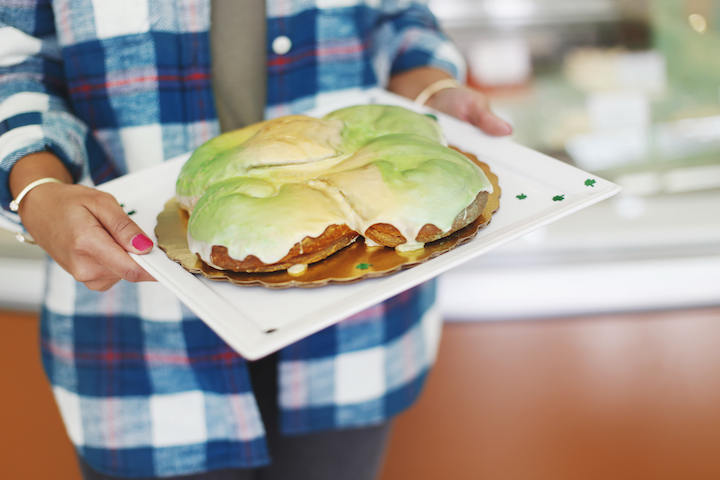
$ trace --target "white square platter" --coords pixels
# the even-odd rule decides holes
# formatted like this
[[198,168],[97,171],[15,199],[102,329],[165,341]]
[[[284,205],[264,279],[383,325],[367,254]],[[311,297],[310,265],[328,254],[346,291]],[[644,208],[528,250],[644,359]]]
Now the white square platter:
[[[386,277],[364,280],[356,283],[312,288],[269,289],[258,286],[246,287],[211,280],[190,273],[168,258],[161,249],[155,248],[147,255],[132,257],[172,292],[233,348],[247,359],[258,359],[414,286],[431,279],[498,246],[616,194],[620,189],[617,185],[508,140],[489,137],[470,125],[436,112],[430,112],[436,115],[450,144],[475,155],[498,175],[501,189],[500,208],[488,226],[480,230],[474,239],[429,261]],[[154,230],[157,216],[173,196],[178,173],[188,154],[101,185],[100,189],[113,194],[126,209],[135,211],[132,217],[157,245]],[[415,109],[411,102],[381,90],[370,90],[350,95],[307,113],[318,116],[344,106],[366,103],[393,104]]]

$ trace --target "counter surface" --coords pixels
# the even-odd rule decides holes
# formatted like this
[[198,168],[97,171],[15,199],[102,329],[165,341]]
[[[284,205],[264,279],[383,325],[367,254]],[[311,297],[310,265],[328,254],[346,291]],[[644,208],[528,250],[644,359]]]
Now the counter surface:
[[[700,192],[640,198],[620,195],[565,218],[493,251],[443,275],[440,282],[440,302],[446,317],[453,320],[489,320],[544,317],[720,305],[720,197],[720,189]],[[10,233],[0,231],[0,307],[37,310],[42,294],[44,273],[42,252],[36,247],[18,244]]]

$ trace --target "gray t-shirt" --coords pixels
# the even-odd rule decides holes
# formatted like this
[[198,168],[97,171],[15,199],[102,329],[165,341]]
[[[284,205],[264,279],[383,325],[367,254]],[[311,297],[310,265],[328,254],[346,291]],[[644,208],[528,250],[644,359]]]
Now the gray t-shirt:
[[266,101],[266,19],[265,0],[211,0],[211,25],[210,32],[213,88],[220,127],[222,132],[233,130],[262,120]]

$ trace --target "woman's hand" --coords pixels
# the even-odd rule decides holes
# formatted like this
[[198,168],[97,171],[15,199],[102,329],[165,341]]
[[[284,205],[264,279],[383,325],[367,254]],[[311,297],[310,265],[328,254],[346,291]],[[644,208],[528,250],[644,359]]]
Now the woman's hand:
[[[70,184],[47,183],[34,188],[23,198],[18,212],[26,229],[37,243],[63,268],[92,290],[105,291],[122,279],[134,282],[155,280],[140,266],[126,253],[145,254],[153,248],[152,242],[122,209],[112,195],[87,187]],[[37,178],[52,176],[67,182],[70,176],[53,153],[43,152],[20,159],[13,169],[10,178],[11,190],[15,196],[26,185]],[[61,165],[62,171],[57,170],[57,164]]]
[[[488,98],[480,92],[464,86],[456,88],[449,88],[441,90],[430,97],[425,104],[430,107],[453,116],[476,126],[488,134],[498,136],[509,135],[512,131],[512,127],[493,113],[490,109]],[[423,90],[437,81],[452,78],[449,74],[441,70],[429,67],[420,67],[391,77],[388,86],[390,91],[414,100]]]
[[499,136],[512,134],[512,127],[493,113],[490,109],[488,98],[482,93],[464,86],[441,90],[430,97],[425,105],[474,125],[490,135]]

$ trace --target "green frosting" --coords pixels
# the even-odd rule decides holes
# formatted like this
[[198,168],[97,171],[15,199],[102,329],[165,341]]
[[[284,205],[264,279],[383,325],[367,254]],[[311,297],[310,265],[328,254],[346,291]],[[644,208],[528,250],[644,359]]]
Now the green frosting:
[[232,169],[233,155],[237,147],[257,133],[266,122],[262,122],[240,129],[222,134],[208,141],[195,150],[187,162],[183,165],[176,184],[176,192],[178,196],[200,196],[215,181],[222,178],[222,173]]
[[[182,168],[176,186],[176,193],[182,197],[199,197],[214,183],[229,178],[241,176],[265,176],[264,170],[269,166],[288,165],[288,180],[304,175],[297,168],[298,163],[307,163],[305,178],[310,178],[327,167],[327,163],[340,160],[375,138],[394,133],[411,133],[432,139],[438,142],[444,142],[441,129],[435,121],[425,116],[400,107],[380,105],[363,105],[345,108],[332,112],[321,119],[299,116],[284,117],[252,125],[239,130],[223,134],[207,142],[196,150]],[[294,121],[301,120],[306,123],[305,131],[314,129],[318,141],[329,143],[328,148],[319,152],[303,152],[302,148],[293,148],[292,142],[298,135],[277,133],[282,130],[287,119]],[[278,158],[258,160],[258,150],[252,146],[254,142],[263,147],[275,141],[281,148],[284,144],[296,152],[289,152],[300,158],[306,153],[305,160],[288,161],[288,149],[278,151]],[[337,140],[328,142],[326,136],[335,132],[338,136]],[[319,159],[329,160],[323,165],[312,165]],[[275,170],[274,175],[285,173]]]
[[227,247],[232,258],[242,259],[251,254],[264,258],[281,259],[295,242],[288,247],[288,238],[293,238],[299,229],[316,238],[331,224],[343,223],[346,214],[342,207],[332,196],[303,184],[285,184],[277,188],[270,183],[254,179],[230,179],[212,185],[197,204],[189,220],[188,231],[192,233],[193,241],[211,245],[222,245]]
[[479,191],[492,189],[491,184],[477,166],[469,161],[465,156],[428,138],[410,134],[390,134],[373,140],[319,179],[340,190],[362,219],[363,230],[375,223],[389,223],[395,225],[407,239],[414,239],[417,232],[413,228],[430,223],[443,230],[450,229],[455,216],[472,202]]
[[354,151],[376,138],[391,134],[405,133],[418,135],[444,144],[444,138],[439,124],[434,120],[426,116],[401,107],[381,105],[364,105],[349,107],[334,111],[325,116],[324,119],[339,119],[343,121],[345,128],[342,134],[345,147],[351,151]]
[[415,240],[418,230],[429,222],[444,231],[449,230],[455,217],[472,202],[480,191],[492,191],[492,186],[480,169],[461,154],[445,146],[440,127],[433,119],[400,107],[377,105],[364,105],[337,110],[320,119],[302,116],[283,117],[222,135],[201,146],[183,167],[177,185],[178,197],[200,197],[190,216],[188,234],[190,248],[207,260],[211,245],[225,245],[233,258],[242,259],[251,253],[267,264],[277,262],[298,242],[307,236],[316,237],[330,224],[345,224],[362,234],[374,223],[390,223],[398,229],[408,241],[402,248],[410,249],[422,247]]

